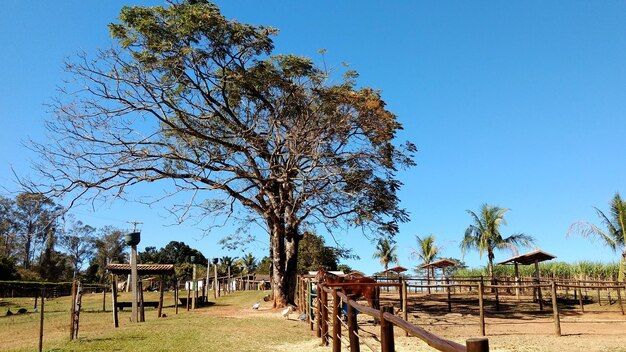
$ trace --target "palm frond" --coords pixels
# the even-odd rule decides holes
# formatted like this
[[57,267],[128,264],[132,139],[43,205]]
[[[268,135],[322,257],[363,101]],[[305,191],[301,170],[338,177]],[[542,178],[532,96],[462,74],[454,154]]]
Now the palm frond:
[[588,222],[582,221],[571,224],[567,235],[568,237],[574,234],[578,235],[584,238],[595,239],[600,239],[604,244],[610,248],[615,251],[617,248],[617,244],[612,237],[608,235],[603,231],[595,225]]

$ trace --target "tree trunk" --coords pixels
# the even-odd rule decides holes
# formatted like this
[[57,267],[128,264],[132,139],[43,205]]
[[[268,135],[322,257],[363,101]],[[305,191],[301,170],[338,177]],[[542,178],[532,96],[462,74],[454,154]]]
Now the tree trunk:
[[273,297],[273,308],[281,308],[290,304],[295,305],[295,295],[297,275],[297,257],[299,238],[297,229],[291,228],[286,231],[284,227],[274,225],[270,234],[271,240],[271,261],[272,265],[271,272],[271,277]]
[[[493,253],[489,252],[488,254],[489,264],[489,273],[490,277],[491,285],[495,285],[495,277],[493,267],[493,261],[494,257]],[[492,288],[491,292],[495,292],[495,290],[496,289]]]
[[32,241],[32,236],[29,232],[26,237],[26,240],[24,246],[24,251],[23,256],[24,254],[23,261],[23,266],[26,270],[30,268],[30,256]]

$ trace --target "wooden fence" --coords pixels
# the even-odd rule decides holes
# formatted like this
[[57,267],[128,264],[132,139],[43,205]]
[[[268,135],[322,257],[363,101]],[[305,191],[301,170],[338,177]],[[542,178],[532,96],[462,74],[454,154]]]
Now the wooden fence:
[[[391,287],[404,294],[402,310],[403,317],[396,316],[393,306],[386,306],[376,309],[362,305],[355,301],[353,296],[347,297],[341,290],[341,284],[325,285],[317,284],[310,278],[302,278],[299,282],[297,299],[302,311],[306,313],[311,329],[317,331],[317,335],[326,346],[332,341],[333,351],[341,351],[342,342],[349,346],[351,352],[359,352],[362,344],[375,351],[374,348],[361,339],[357,316],[357,312],[371,316],[379,324],[380,346],[382,352],[395,351],[395,342],[394,327],[400,328],[405,331],[406,335],[416,337],[439,351],[452,352],[489,352],[488,342],[487,338],[476,338],[468,339],[464,345],[444,339],[408,322],[406,318],[407,310],[406,301],[406,284],[379,283],[375,284],[356,284],[380,287]],[[342,305],[346,307],[346,323],[341,320],[340,313]],[[316,293],[310,288],[313,284],[317,289]]]
[[[351,338],[354,333],[350,326],[357,322],[351,322],[350,311],[357,310],[381,321],[381,341],[389,341],[389,338],[382,338],[390,324],[405,330],[407,335],[415,336],[424,340],[430,345],[443,351],[471,350],[469,346],[475,341],[470,339],[466,346],[453,343],[441,343],[441,339],[408,322],[408,301],[417,298],[410,295],[411,290],[425,293],[429,290],[438,294],[444,293],[448,311],[452,312],[454,302],[453,294],[457,292],[470,292],[478,297],[478,325],[480,336],[486,336],[485,322],[487,298],[494,304],[496,312],[501,309],[500,304],[503,294],[511,296],[515,294],[516,299],[507,301],[514,304],[520,299],[520,292],[532,296],[540,311],[551,308],[554,325],[554,334],[561,337],[561,321],[559,303],[564,304],[563,299],[577,301],[581,313],[585,313],[585,306],[593,296],[599,305],[605,299],[605,304],[617,304],[622,315],[625,315],[622,298],[622,293],[626,288],[625,284],[612,281],[568,280],[553,279],[547,280],[526,279],[508,280],[497,279],[495,285],[485,283],[485,278],[459,280],[452,278],[435,280],[431,278],[431,284],[425,284],[426,279],[416,279],[403,280],[401,276],[394,281],[388,280],[384,283],[370,284],[387,288],[388,292],[397,292],[400,299],[399,313],[400,317],[393,314],[392,307],[387,307],[377,310],[362,306],[349,297],[340,292],[334,293],[333,287],[325,286],[317,289],[318,294],[309,288],[316,285],[310,276],[301,278],[298,288],[297,303],[306,316],[312,330],[318,329],[318,337],[327,342],[331,340],[336,344],[337,335],[335,326],[339,326],[335,320],[335,301],[337,305],[344,304],[348,306],[348,324],[343,327],[348,330],[347,336]],[[326,319],[329,312],[333,312],[331,322]],[[328,332],[328,325],[333,327],[332,334]],[[454,349],[441,349],[454,345]],[[428,299],[428,295],[421,297]]]

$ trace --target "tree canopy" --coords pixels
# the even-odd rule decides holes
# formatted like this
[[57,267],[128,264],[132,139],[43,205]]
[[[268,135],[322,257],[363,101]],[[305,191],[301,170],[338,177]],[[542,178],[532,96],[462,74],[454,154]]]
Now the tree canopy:
[[510,209],[483,204],[478,215],[470,210],[466,210],[471,216],[474,223],[469,225],[465,232],[465,234],[460,246],[463,253],[470,249],[474,249],[478,250],[481,257],[486,252],[487,254],[489,271],[492,281],[494,280],[493,261],[495,257],[494,250],[509,249],[512,253],[517,254],[517,246],[529,246],[534,243],[534,237],[521,233],[514,234],[507,237],[503,237],[500,230],[501,226],[507,224],[504,215]]
[[164,194],[141,195],[137,200],[149,202],[184,193],[190,197],[172,210],[180,221],[209,215],[262,223],[270,235],[275,304],[284,305],[293,299],[300,227],[307,223],[322,223],[331,230],[338,226],[360,226],[368,233],[379,236],[392,236],[398,232],[398,222],[407,221],[409,216],[400,206],[396,192],[402,184],[394,177],[398,168],[413,165],[414,144],[406,143],[401,149],[393,144],[395,135],[401,127],[394,114],[388,111],[379,91],[356,85],[357,72],[349,71],[337,83],[329,72],[316,66],[312,59],[286,54],[274,54],[272,37],[278,32],[273,27],[255,26],[226,19],[215,5],[204,1],[187,1],[163,7],[123,7],[118,22],[108,26],[118,46],[102,51],[94,58],[81,54],[65,66],[73,81],[64,86],[55,107],[55,118],[48,123],[49,143],[33,143],[44,161],[36,166],[51,184],[29,186],[47,190],[46,194],[69,196],[71,200],[127,197],[126,189],[139,183],[164,181]]

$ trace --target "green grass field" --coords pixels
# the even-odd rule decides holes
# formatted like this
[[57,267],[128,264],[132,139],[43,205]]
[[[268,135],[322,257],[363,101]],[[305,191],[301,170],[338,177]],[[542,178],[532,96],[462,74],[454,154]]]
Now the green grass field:
[[[120,328],[114,329],[111,309],[110,294],[106,296],[106,312],[102,312],[103,293],[84,295],[78,340],[69,341],[70,297],[63,297],[45,301],[44,351],[252,351],[275,351],[279,345],[299,343],[315,339],[305,323],[295,320],[295,313],[291,320],[280,317],[280,312],[269,309],[269,302],[258,311],[253,311],[250,307],[267,293],[262,291],[246,291],[223,296],[216,300],[214,305],[188,312],[181,306],[177,316],[173,305],[173,293],[166,293],[164,313],[166,317],[158,319],[156,309],[146,307],[144,323],[131,324],[129,307],[119,314]],[[13,312],[22,307],[32,311],[34,298],[0,299],[0,351],[35,351],[38,347],[40,313],[29,313],[21,315],[4,316],[9,307]],[[145,301],[158,300],[158,293],[145,293]],[[122,293],[118,300],[130,302],[130,293]]]

